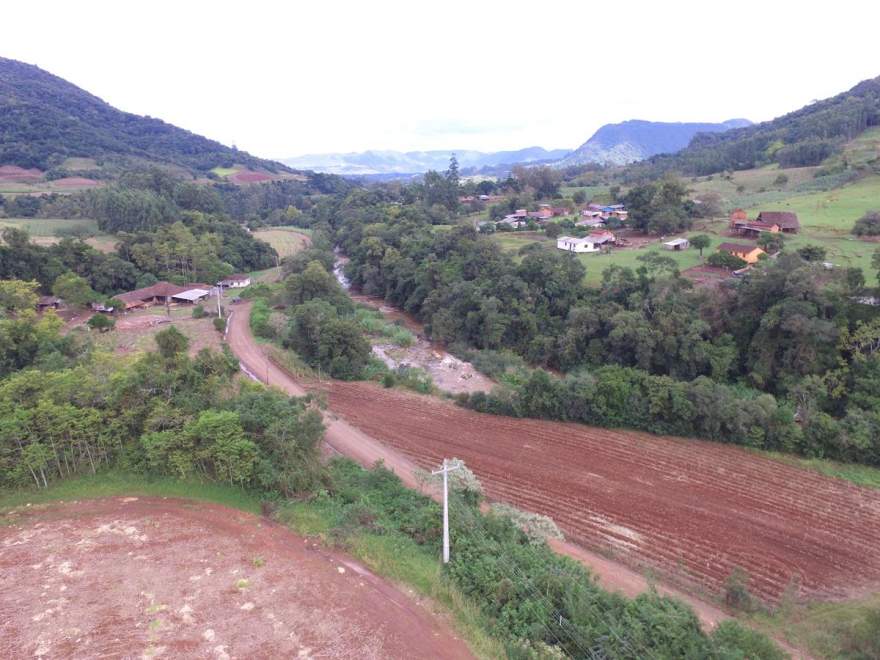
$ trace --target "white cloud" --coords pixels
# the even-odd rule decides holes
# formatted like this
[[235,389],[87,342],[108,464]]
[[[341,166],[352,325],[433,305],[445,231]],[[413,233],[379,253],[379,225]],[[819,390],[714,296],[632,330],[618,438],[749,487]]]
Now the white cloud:
[[575,147],[603,123],[633,118],[673,121],[717,121],[737,116],[761,121],[839,92],[868,77],[880,75],[874,33],[880,17],[880,4],[847,0],[815,7],[802,3],[744,1],[736,4],[697,2],[558,2],[523,3],[494,1],[396,2],[226,2],[155,1],[150,3],[56,2],[33,0],[4,7],[2,55],[34,63],[133,113],[149,114],[265,157],[281,157],[309,152],[442,148],[507,149],[534,145]]

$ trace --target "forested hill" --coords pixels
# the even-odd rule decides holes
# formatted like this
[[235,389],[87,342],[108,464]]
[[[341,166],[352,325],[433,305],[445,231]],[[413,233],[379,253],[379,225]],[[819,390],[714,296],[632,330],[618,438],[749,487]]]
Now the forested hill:
[[78,157],[116,161],[146,160],[158,164],[173,164],[195,172],[204,172],[218,166],[242,165],[254,169],[273,172],[290,171],[285,165],[261,159],[156,119],[120,111],[93,95],[60,78],[32,65],[0,57],[0,164],[47,170],[59,166],[68,157]]
[[562,160],[559,165],[566,166],[594,163],[621,165],[642,160],[659,153],[674,153],[687,146],[695,135],[702,132],[720,132],[739,127],[752,125],[747,119],[732,119],[721,123],[675,123],[632,120],[614,124],[606,124],[596,131],[591,138]]
[[696,135],[687,148],[672,155],[656,156],[645,162],[632,165],[629,172],[635,176],[647,178],[673,170],[689,175],[705,175],[727,170],[743,170],[774,163],[784,167],[793,167],[817,165],[841,149],[842,145],[872,126],[880,125],[880,76],[860,83],[848,91],[828,99],[816,102],[773,120],[720,133],[703,133]]

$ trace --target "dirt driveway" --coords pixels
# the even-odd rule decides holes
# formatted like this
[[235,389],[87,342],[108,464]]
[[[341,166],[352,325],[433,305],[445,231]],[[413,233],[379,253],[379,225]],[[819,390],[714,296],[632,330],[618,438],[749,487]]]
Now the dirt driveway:
[[43,657],[104,658],[154,657],[171,658],[471,658],[468,648],[418,602],[343,555],[332,552],[265,519],[217,505],[178,499],[123,497],[19,509],[0,526],[0,657],[7,659]]

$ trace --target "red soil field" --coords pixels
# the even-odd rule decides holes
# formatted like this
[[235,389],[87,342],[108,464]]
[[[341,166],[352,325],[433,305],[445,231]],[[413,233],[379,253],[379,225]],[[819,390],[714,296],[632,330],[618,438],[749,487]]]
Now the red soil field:
[[129,497],[100,499],[39,507],[24,507],[2,517],[0,529],[0,657],[7,659],[42,657],[112,658],[148,657],[189,658],[472,658],[468,648],[420,604],[345,556],[325,549],[265,519],[217,505],[185,500]]
[[424,468],[434,467],[445,457],[459,457],[477,474],[491,499],[509,502],[523,509],[551,516],[571,540],[637,568],[651,568],[669,579],[718,596],[731,572],[739,566],[749,572],[751,592],[769,602],[777,602],[786,591],[805,599],[840,599],[880,589],[880,491],[863,488],[763,457],[737,447],[702,441],[653,436],[645,433],[594,428],[577,424],[508,418],[477,413],[437,399],[363,383],[332,382],[329,386],[329,408],[366,434],[398,450]]
[[25,169],[17,166],[7,165],[2,165],[0,168],[0,181],[23,183],[31,183],[43,180],[43,173],[38,169]]
[[236,172],[229,177],[232,182],[237,183],[248,183],[263,182],[272,180],[273,176],[264,172],[260,172],[248,170],[242,170]]

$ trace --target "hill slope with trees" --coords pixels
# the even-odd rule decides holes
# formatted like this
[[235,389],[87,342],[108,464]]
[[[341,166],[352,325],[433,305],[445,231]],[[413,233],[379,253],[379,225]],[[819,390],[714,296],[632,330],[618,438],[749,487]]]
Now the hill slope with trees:
[[272,172],[290,172],[285,165],[256,157],[156,119],[120,111],[97,97],[62,79],[35,66],[0,57],[0,164],[45,170],[60,166],[69,156],[116,161],[146,160],[153,163],[175,165],[194,172],[206,172],[215,167],[237,164]]
[[671,170],[690,175],[706,175],[726,170],[745,170],[775,163],[783,167],[797,167],[818,165],[830,156],[841,151],[845,143],[871,127],[880,125],[880,76],[860,83],[851,89],[831,98],[815,102],[798,110],[769,121],[720,133],[701,133],[695,136],[688,146],[676,154],[657,156],[630,168],[630,175],[641,178],[652,178]]

